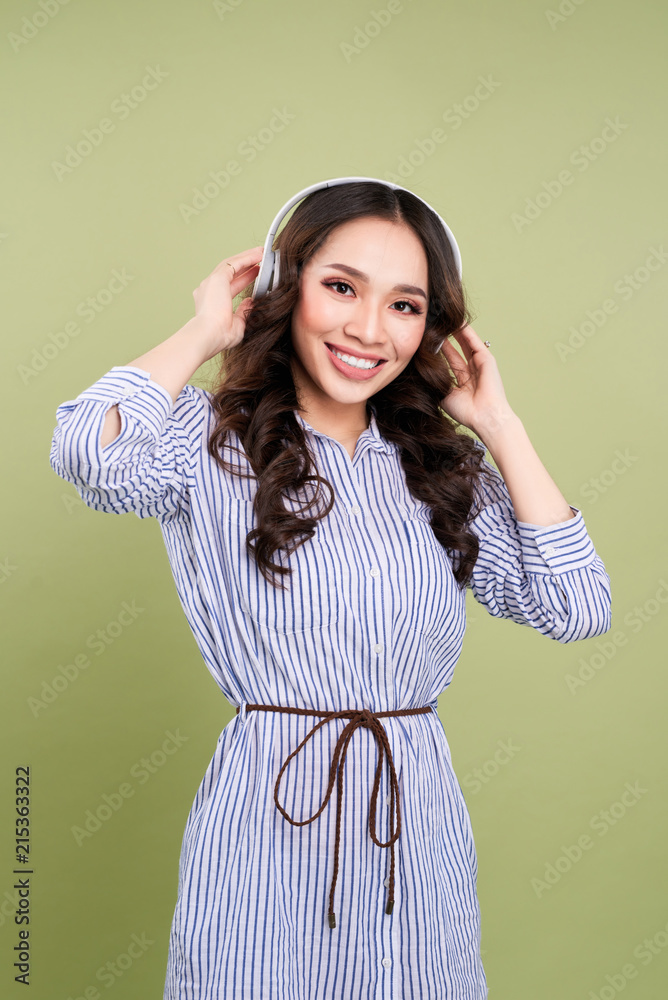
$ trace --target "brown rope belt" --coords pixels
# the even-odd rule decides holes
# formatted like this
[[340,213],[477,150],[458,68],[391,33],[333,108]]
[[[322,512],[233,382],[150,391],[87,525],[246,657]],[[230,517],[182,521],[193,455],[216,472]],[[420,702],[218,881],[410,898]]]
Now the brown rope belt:
[[[297,748],[288,756],[280,770],[274,790],[274,801],[280,812],[292,825],[303,826],[312,822],[322,813],[330,797],[338,768],[337,795],[337,807],[334,869],[330,893],[328,918],[330,928],[337,927],[333,905],[334,893],[338,872],[338,857],[340,838],[340,823],[342,810],[343,770],[348,744],[355,730],[360,727],[366,727],[373,733],[379,748],[379,756],[371,798],[369,816],[369,832],[373,842],[378,846],[384,848],[392,846],[388,900],[385,913],[391,914],[394,904],[394,876],[395,864],[394,845],[401,832],[401,815],[399,799],[399,789],[390,747],[384,727],[378,720],[383,717],[416,715],[431,712],[431,706],[374,713],[366,709],[335,712],[322,712],[305,709],[253,704],[246,704],[246,711],[259,710],[308,715],[323,716],[322,721],[316,724]],[[346,718],[350,720],[341,733],[333,753],[328,788],[321,806],[313,816],[306,820],[296,821],[289,816],[278,802],[278,790],[283,773],[290,761],[322,726],[335,718]],[[390,777],[390,839],[385,843],[380,842],[375,835],[377,801],[380,785],[384,750],[387,755]],[[397,814],[396,831],[394,827],[394,817],[395,801]]]

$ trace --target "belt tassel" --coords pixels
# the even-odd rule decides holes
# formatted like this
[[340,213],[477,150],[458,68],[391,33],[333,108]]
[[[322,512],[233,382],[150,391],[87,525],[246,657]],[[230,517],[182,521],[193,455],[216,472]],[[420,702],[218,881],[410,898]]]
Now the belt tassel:
[[[286,759],[279,772],[274,789],[274,800],[277,807],[286,820],[295,826],[307,825],[319,817],[328,803],[336,779],[337,782],[337,805],[334,868],[330,891],[328,918],[330,928],[336,928],[336,918],[334,910],[334,894],[338,873],[338,862],[343,791],[343,771],[348,745],[356,729],[362,727],[369,728],[378,743],[379,753],[369,811],[369,831],[372,841],[378,846],[384,848],[391,847],[391,856],[388,898],[385,913],[391,915],[394,905],[395,863],[394,845],[401,833],[401,814],[398,782],[387,734],[379,719],[383,717],[422,714],[432,711],[431,706],[374,713],[367,709],[336,712],[322,712],[303,709],[247,704],[246,711],[260,710],[319,716],[324,717],[313,728],[299,745]],[[317,812],[306,820],[298,821],[290,817],[278,801],[278,791],[283,774],[289,763],[317,731],[327,723],[338,718],[348,718],[349,722],[340,734],[332,757],[328,787],[323,801]],[[384,843],[378,840],[375,833],[377,802],[381,779],[384,753],[386,754],[390,773],[390,839]],[[394,819],[396,805],[396,830]]]

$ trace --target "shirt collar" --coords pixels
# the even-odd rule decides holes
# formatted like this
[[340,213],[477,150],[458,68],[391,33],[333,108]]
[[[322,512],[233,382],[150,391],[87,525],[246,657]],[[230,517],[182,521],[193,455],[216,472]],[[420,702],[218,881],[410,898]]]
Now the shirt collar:
[[[396,450],[396,445],[383,437],[378,427],[374,411],[372,411],[370,416],[369,427],[362,432],[359,440],[363,443],[368,440],[368,445],[376,450],[391,454]],[[305,430],[317,436],[328,440],[332,440],[329,435],[314,429],[295,409],[294,413],[297,420]]]

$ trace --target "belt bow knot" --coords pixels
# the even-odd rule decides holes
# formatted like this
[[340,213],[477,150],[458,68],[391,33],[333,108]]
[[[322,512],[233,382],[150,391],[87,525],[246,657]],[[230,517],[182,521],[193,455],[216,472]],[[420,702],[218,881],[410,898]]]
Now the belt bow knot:
[[[337,780],[337,806],[334,869],[330,891],[328,917],[330,929],[336,927],[334,908],[334,894],[338,873],[338,860],[343,789],[343,770],[348,745],[356,729],[363,727],[368,729],[373,733],[379,749],[379,753],[369,811],[369,831],[372,841],[381,848],[391,847],[391,856],[388,899],[385,913],[391,915],[394,904],[395,856],[393,847],[401,832],[401,816],[399,787],[387,734],[379,718],[383,717],[422,714],[433,711],[430,706],[390,711],[373,712],[368,709],[346,710],[338,712],[324,712],[306,709],[248,704],[245,711],[259,710],[319,716],[323,719],[313,727],[299,745],[285,760],[279,772],[274,789],[274,800],[277,808],[288,822],[295,826],[304,826],[318,818],[326,807],[332,792],[335,780]],[[328,786],[322,804],[315,814],[307,819],[299,821],[289,816],[278,800],[278,791],[283,774],[289,763],[319,729],[327,723],[338,718],[350,719],[340,735],[333,753]],[[377,802],[381,778],[384,754],[386,754],[390,776],[390,839],[386,842],[381,842],[376,835]]]

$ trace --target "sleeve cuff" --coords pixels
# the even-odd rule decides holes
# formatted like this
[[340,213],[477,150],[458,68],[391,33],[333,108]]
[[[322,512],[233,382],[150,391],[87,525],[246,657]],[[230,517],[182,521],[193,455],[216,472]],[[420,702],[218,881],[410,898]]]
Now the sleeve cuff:
[[167,421],[175,405],[171,395],[164,387],[151,379],[150,373],[133,366],[114,366],[111,370],[78,396],[77,400],[91,400],[118,404],[120,408],[146,427],[156,440],[161,436]]
[[524,566],[527,571],[540,574],[562,573],[587,567],[596,559],[596,552],[592,541],[588,534],[582,513],[579,509],[569,505],[576,516],[568,520],[547,526],[543,526],[517,521]]

